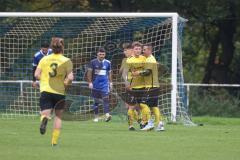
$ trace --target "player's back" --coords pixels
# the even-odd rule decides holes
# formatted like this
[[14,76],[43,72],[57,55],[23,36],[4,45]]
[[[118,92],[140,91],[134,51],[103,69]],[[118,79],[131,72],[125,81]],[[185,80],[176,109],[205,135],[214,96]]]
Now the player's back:
[[45,57],[40,61],[39,66],[40,67],[42,71],[40,79],[40,90],[41,92],[44,91],[52,93],[61,94],[65,94],[64,80],[66,76],[72,69],[72,63],[70,59],[66,57],[61,54],[52,54],[50,55]]

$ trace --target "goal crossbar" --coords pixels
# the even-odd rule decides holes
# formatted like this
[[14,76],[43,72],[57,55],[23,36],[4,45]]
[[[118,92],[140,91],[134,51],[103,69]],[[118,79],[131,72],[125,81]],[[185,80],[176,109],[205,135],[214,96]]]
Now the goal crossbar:
[[82,13],[76,12],[0,12],[0,17],[161,17],[171,17],[178,16],[178,14],[173,12],[171,13],[158,13],[156,12],[140,13],[124,12],[126,13],[108,12],[80,12]]

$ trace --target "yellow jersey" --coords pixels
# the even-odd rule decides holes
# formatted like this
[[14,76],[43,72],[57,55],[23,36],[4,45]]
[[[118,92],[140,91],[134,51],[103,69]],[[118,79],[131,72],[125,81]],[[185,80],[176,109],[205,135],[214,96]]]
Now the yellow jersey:
[[52,54],[50,55],[45,57],[41,59],[37,67],[37,68],[41,69],[40,84],[40,92],[46,91],[47,92],[58,94],[65,95],[65,90],[64,81],[67,75],[72,71],[73,67],[72,63],[70,59],[66,57],[61,54]]
[[[133,56],[127,59],[126,63],[127,63],[128,68],[130,72],[135,71],[141,71],[145,68],[144,67],[146,59],[146,57],[145,57],[141,55],[137,57]],[[144,88],[145,86],[144,81],[144,77],[142,76],[132,76],[131,74],[128,76],[131,76],[130,84],[131,88],[136,89],[140,88]]]
[[158,70],[158,64],[154,56],[152,55],[148,56],[150,57],[146,57],[146,60],[145,69],[149,69],[151,70],[151,74],[147,76],[144,76],[145,87],[147,88],[158,87],[159,87],[159,83]]

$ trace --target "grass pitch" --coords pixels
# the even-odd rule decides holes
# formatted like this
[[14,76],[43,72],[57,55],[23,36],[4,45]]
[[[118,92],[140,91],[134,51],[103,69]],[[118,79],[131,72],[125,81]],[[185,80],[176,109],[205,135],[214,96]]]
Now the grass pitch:
[[107,123],[103,122],[95,123],[91,121],[83,122],[63,122],[63,128],[60,136],[59,145],[56,147],[50,147],[52,122],[49,122],[46,135],[40,135],[39,130],[39,120],[24,119],[4,120],[0,120],[0,159],[5,160],[65,160],[227,160],[237,160],[240,156],[240,119],[224,118],[214,118],[204,117],[202,118],[193,118],[194,122],[204,123],[204,126],[192,127],[188,127],[181,125],[166,125],[166,131],[162,132],[148,131],[150,132],[134,131],[128,131],[127,122],[111,122]]

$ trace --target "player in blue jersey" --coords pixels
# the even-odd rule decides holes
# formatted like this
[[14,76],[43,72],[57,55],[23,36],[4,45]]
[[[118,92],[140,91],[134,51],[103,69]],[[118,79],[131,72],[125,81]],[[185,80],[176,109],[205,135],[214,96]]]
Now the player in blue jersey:
[[107,122],[111,120],[111,116],[109,113],[109,94],[110,90],[112,87],[112,76],[111,63],[110,61],[105,59],[106,54],[104,49],[100,48],[97,54],[97,58],[93,59],[90,63],[88,68],[87,77],[89,88],[92,89],[92,95],[94,99],[94,103],[93,108],[94,109],[95,117],[94,121],[98,123],[98,107],[102,100],[104,109],[105,117],[105,121]]
[[40,61],[43,57],[52,53],[52,49],[49,48],[49,43],[45,42],[44,41],[41,45],[41,49],[37,52],[36,52],[34,56],[32,65],[33,67],[32,71],[33,75],[32,82],[33,80],[32,85],[35,88],[37,88],[38,84],[36,81],[36,79],[34,75],[36,69]]

